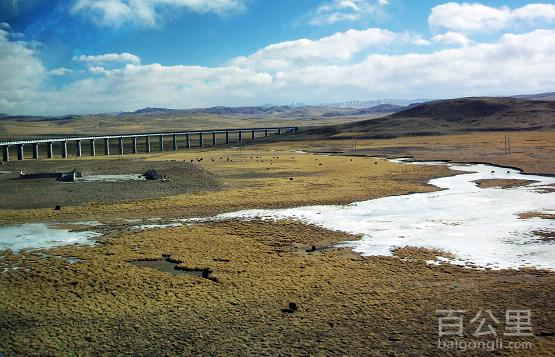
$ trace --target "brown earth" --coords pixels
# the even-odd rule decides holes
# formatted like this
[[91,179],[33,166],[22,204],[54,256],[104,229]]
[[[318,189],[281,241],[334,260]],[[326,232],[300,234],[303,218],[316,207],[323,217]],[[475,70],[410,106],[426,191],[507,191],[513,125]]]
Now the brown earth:
[[376,156],[392,158],[401,157],[410,157],[418,160],[431,161],[435,160],[459,162],[473,162],[490,163],[495,165],[520,168],[526,173],[532,173],[555,175],[555,131],[522,131],[509,133],[511,144],[511,152],[505,151],[504,138],[507,133],[499,132],[479,132],[450,135],[420,136],[409,136],[387,139],[352,139],[340,138],[320,140],[318,139],[295,143],[288,142],[274,143],[278,147],[285,147],[292,146],[313,152],[335,152],[348,155],[359,155]]
[[529,180],[507,179],[485,179],[483,180],[479,180],[475,181],[480,188],[504,188],[502,189],[524,186],[531,184],[538,181]]
[[[11,161],[1,167],[10,173],[0,174],[0,189],[2,196],[0,203],[0,209],[53,208],[57,205],[66,206],[72,206],[94,202],[99,203],[117,202],[162,197],[188,193],[218,190],[221,185],[217,178],[205,171],[200,167],[187,162],[146,162],[142,160],[67,160]],[[92,182],[59,182],[54,178],[20,179],[21,170],[29,177],[34,174],[70,172],[74,169],[81,172],[84,177],[95,175],[140,175],[149,170],[154,170],[163,175],[169,177],[169,181],[154,180],[150,181]]]
[[80,135],[86,136],[93,135],[111,135],[119,133],[162,132],[166,131],[235,128],[293,126],[311,127],[327,125],[344,124],[355,121],[381,117],[388,113],[376,113],[361,115],[322,116],[334,108],[316,108],[319,110],[299,109],[297,113],[291,109],[286,116],[265,114],[253,115],[233,115],[198,113],[171,115],[160,114],[132,115],[104,115],[70,116],[59,118],[45,118],[41,117],[20,119],[14,118],[0,118],[0,141],[7,141],[11,139],[47,136],[59,136],[68,137]]

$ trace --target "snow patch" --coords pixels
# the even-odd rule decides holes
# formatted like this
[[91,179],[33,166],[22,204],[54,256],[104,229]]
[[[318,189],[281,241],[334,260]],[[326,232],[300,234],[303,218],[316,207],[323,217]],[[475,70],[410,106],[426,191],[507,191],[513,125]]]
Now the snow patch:
[[[405,159],[398,159],[393,162],[420,165],[444,165],[454,170],[467,173],[430,180],[430,184],[442,189],[436,192],[394,196],[354,203],[344,206],[314,206],[286,209],[264,210],[247,210],[218,215],[215,219],[251,219],[255,218],[270,219],[294,219],[329,229],[364,235],[361,240],[343,243],[339,246],[349,247],[365,256],[382,255],[389,256],[395,248],[410,246],[441,250],[451,253],[457,259],[448,260],[442,259],[437,262],[497,269],[531,267],[555,270],[555,244],[539,239],[531,233],[538,230],[555,230],[555,221],[542,218],[520,219],[517,214],[530,211],[547,212],[555,210],[555,193],[538,193],[537,189],[555,183],[555,178],[536,175],[526,175],[517,170],[482,164],[456,164],[436,162],[414,162],[406,163]],[[528,185],[509,189],[493,188],[479,188],[474,181],[493,178],[498,179],[517,179],[538,181]]]

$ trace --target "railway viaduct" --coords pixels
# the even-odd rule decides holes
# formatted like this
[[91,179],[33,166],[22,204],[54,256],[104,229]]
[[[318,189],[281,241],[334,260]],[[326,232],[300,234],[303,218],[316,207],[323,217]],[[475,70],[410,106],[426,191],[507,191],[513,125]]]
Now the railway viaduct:
[[[217,146],[219,137],[221,143],[230,144],[235,143],[239,144],[246,140],[254,140],[260,137],[267,137],[271,135],[278,135],[291,134],[298,131],[298,127],[265,127],[261,128],[249,128],[201,130],[132,134],[52,138],[42,138],[23,140],[17,140],[0,142],[2,149],[2,160],[7,163],[10,159],[10,148],[15,147],[16,160],[25,160],[25,146],[31,147],[31,159],[37,159],[42,158],[39,154],[39,145],[46,145],[46,158],[54,158],[55,152],[54,147],[58,145],[61,158],[69,157],[68,143],[73,143],[75,157],[82,157],[84,142],[88,149],[90,156],[97,156],[97,142],[99,142],[103,150],[102,155],[111,155],[111,147],[115,144],[116,153],[121,156],[126,153],[135,154],[139,153],[138,142],[145,140],[141,151],[145,153],[151,153],[152,141],[158,140],[158,152],[166,150],[166,143],[171,137],[171,150],[177,150],[181,147],[185,148],[211,146]],[[128,152],[124,151],[126,145]]]

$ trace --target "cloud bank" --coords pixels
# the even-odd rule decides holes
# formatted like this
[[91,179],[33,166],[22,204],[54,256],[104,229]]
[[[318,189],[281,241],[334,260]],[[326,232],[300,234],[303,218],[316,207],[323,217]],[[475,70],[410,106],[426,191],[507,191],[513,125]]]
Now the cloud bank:
[[242,10],[244,7],[243,0],[77,0],[71,8],[72,14],[79,14],[91,19],[94,22],[100,25],[114,26],[118,27],[126,23],[132,23],[137,25],[150,27],[155,26],[162,16],[163,10],[174,9],[186,9],[198,13],[211,13],[222,15],[232,12]]
[[518,8],[512,9],[506,6],[498,8],[488,6],[478,3],[457,3],[451,2],[445,4],[439,5],[432,8],[428,21],[431,29],[445,29],[468,33],[479,32],[497,31],[512,28],[516,26],[538,26],[541,22],[550,23],[555,23],[555,5],[542,3],[530,4]]
[[[387,97],[406,98],[440,98],[479,95],[510,95],[523,93],[552,91],[555,86],[555,29],[534,29],[520,33],[500,34],[487,42],[479,40],[457,25],[451,25],[453,30],[436,34],[428,39],[416,34],[401,33],[379,28],[343,31],[316,39],[301,39],[271,44],[249,54],[232,59],[226,63],[216,67],[175,65],[171,66],[155,63],[143,63],[137,55],[130,53],[86,54],[74,57],[75,66],[83,68],[45,68],[35,44],[22,41],[10,35],[8,26],[0,29],[0,111],[15,114],[50,114],[111,112],[134,110],[144,106],[182,108],[222,105],[234,106],[266,103],[283,104],[302,102],[314,104],[358,99]],[[66,84],[55,87],[50,84],[53,77],[68,77]]]
[[98,55],[82,55],[73,57],[74,61],[90,63],[97,63],[116,62],[120,62],[138,64],[140,63],[140,58],[136,55],[124,52],[119,54],[117,53],[113,53]]
[[375,17],[378,15],[381,8],[389,4],[389,0],[380,0],[376,1],[368,0],[334,0],[322,4],[316,8],[309,21],[313,25],[328,25],[340,22],[353,22]]

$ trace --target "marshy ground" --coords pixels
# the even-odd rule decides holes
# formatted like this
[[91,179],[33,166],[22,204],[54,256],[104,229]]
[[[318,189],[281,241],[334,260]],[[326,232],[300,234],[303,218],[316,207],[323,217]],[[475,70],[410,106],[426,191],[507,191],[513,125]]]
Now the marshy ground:
[[[341,204],[384,196],[436,190],[425,183],[431,178],[454,174],[445,167],[400,165],[369,157],[311,155],[298,150],[323,151],[342,151],[348,154],[387,154],[393,146],[399,157],[426,150],[402,150],[400,146],[425,147],[425,138],[358,141],[359,153],[350,152],[351,140],[319,142],[275,143],[247,147],[168,152],[146,156],[124,157],[152,166],[193,164],[214,186],[193,192],[165,193],[149,198],[65,206],[59,211],[41,207],[0,210],[0,222],[5,225],[21,222],[65,222],[94,219],[103,222],[106,235],[96,247],[62,247],[43,252],[3,253],[2,265],[20,267],[0,274],[0,352],[9,355],[400,355],[457,354],[437,349],[438,309],[467,309],[465,338],[470,338],[477,327],[469,323],[480,309],[489,309],[503,322],[506,309],[531,309],[535,336],[519,340],[532,342],[533,350],[497,350],[498,355],[552,355],[554,350],[555,274],[544,271],[481,271],[448,265],[432,266],[424,263],[440,253],[410,248],[398,250],[393,257],[361,257],[346,249],[331,249],[330,244],[359,238],[291,221],[223,221],[141,231],[122,228],[113,222],[121,218],[131,219],[200,217],[247,208],[293,207],[312,204]],[[498,140],[489,141],[495,134],[478,134],[465,137],[435,137],[437,151],[416,158],[488,161],[522,167],[524,162],[544,169],[552,151],[553,136],[528,136],[513,157],[498,155]],[[138,260],[159,260],[169,256],[181,269],[210,270],[210,278],[174,274],[132,264]],[[506,160],[474,159],[480,152]],[[102,164],[116,169],[120,160],[101,160]],[[487,350],[466,351],[470,355],[491,355]],[[69,256],[81,259],[73,263],[55,256]],[[60,161],[44,161],[45,165],[66,165]],[[290,302],[297,304],[297,311],[287,311]],[[470,149],[480,142],[484,143],[481,149]]]

